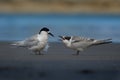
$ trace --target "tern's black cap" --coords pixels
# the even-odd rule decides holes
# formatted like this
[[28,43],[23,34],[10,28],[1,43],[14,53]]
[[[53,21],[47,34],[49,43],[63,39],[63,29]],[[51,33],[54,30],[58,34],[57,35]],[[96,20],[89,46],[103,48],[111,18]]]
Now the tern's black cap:
[[48,32],[50,30],[48,28],[44,27],[39,31],[42,32],[40,31],[44,31]]

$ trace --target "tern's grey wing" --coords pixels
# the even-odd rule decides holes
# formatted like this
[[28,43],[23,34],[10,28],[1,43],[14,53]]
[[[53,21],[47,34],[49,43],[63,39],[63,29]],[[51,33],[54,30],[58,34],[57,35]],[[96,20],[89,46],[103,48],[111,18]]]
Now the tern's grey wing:
[[94,41],[94,39],[87,38],[75,36],[73,36],[72,39],[72,48],[75,49],[82,51],[86,48],[92,45]]
[[36,45],[40,42],[39,41],[37,38],[37,35],[35,35],[31,37],[24,40],[23,43],[24,41],[24,46],[29,47]]
[[78,42],[85,42],[83,41],[88,42],[93,42],[94,40],[94,39],[82,37],[77,36],[73,36],[72,39],[72,41],[73,43]]
[[28,42],[30,41],[34,41],[37,40],[37,35],[35,35],[31,37],[26,39],[24,40]]

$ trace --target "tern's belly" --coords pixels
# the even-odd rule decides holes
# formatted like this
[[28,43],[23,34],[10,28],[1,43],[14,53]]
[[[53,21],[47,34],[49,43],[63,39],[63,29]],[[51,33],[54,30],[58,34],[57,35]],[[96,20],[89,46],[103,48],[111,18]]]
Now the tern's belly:
[[72,46],[71,47],[75,49],[78,48],[86,48],[90,46],[92,44],[90,43],[83,42],[81,43],[76,43],[72,44]]
[[44,49],[47,44],[46,42],[42,42],[38,43],[38,44],[31,47],[28,49],[35,51],[40,51]]

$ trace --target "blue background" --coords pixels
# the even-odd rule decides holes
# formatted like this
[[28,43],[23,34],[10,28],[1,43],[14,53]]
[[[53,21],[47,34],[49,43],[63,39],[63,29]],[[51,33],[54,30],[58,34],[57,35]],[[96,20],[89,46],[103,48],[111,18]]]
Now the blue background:
[[6,41],[21,40],[27,38],[25,37],[30,37],[30,36],[35,34],[38,33],[41,28],[45,26],[49,28],[50,28],[51,32],[55,35],[55,38],[50,37],[50,41],[58,41],[58,35],[75,35],[80,36],[93,38],[100,39],[112,38],[114,42],[120,42],[120,15],[118,14],[51,14],[53,13],[45,14],[2,14],[4,13],[0,14],[0,40],[2,41]]

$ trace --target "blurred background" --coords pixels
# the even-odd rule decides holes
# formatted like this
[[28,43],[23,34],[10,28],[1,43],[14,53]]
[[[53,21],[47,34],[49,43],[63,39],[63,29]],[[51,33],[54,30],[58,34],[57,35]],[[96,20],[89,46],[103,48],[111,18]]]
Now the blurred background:
[[[56,37],[59,35],[75,35],[79,36],[95,38],[99,39],[106,38],[112,38],[114,42],[120,42],[120,26],[120,0],[0,0],[0,40],[2,41],[6,41],[21,40],[34,34],[38,33],[40,29],[44,26],[48,27],[51,31]],[[50,41],[57,41],[57,39],[55,38],[51,38]]]
[[[120,24],[120,0],[0,0],[0,80],[120,80]],[[109,44],[103,45],[96,47],[91,48],[83,52],[81,52],[79,56],[72,56],[76,52],[67,48],[61,43],[50,43],[50,47],[48,52],[42,52],[45,53],[45,56],[34,55],[33,52],[23,48],[16,48],[15,46],[11,46],[12,41],[22,40],[35,34],[39,32],[42,27],[48,27],[55,36],[54,38],[50,37],[49,40],[51,42],[58,42],[58,37],[56,36],[63,35],[73,35],[93,38],[100,39],[113,38],[113,44]]]

